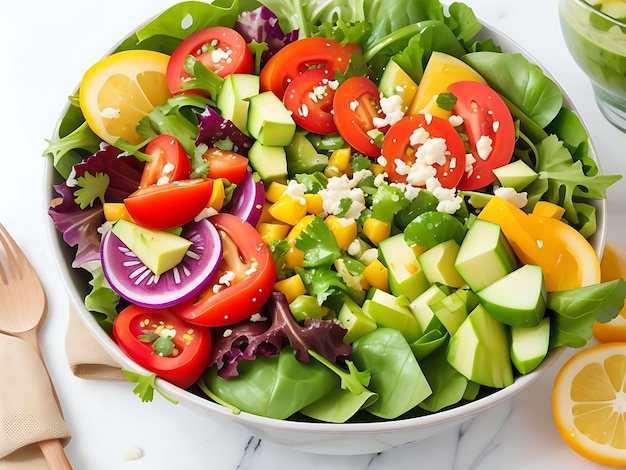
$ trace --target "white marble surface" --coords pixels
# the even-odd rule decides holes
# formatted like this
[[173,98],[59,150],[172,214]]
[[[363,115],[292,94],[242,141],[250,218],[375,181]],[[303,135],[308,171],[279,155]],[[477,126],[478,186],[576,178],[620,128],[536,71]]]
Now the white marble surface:
[[[68,313],[68,301],[55,269],[44,232],[45,215],[42,185],[44,160],[41,155],[67,97],[86,68],[103,55],[119,38],[149,17],[170,5],[172,0],[126,1],[65,0],[60,2],[25,0],[3,3],[0,14],[0,36],[3,47],[3,71],[0,75],[1,115],[0,220],[19,241],[41,275],[49,297],[49,315],[41,333],[42,348],[62,402],[67,421],[73,437],[66,450],[76,470],[142,469],[197,468],[274,470],[328,468],[349,470],[395,468],[508,470],[535,469],[597,469],[602,468],[578,456],[561,441],[551,419],[550,397],[553,380],[558,368],[570,353],[560,359],[547,375],[510,402],[480,416],[460,428],[456,428],[428,440],[379,454],[356,456],[323,456],[301,453],[260,440],[242,432],[222,428],[208,419],[180,406],[174,406],[157,396],[152,404],[141,404],[128,383],[87,382],[73,377],[67,367],[64,351],[64,339]],[[544,64],[562,85],[582,115],[593,140],[605,173],[623,173],[626,168],[626,137],[602,118],[593,100],[590,85],[567,53],[559,31],[556,0],[529,0],[521,1],[467,0],[479,18],[510,36]],[[626,243],[623,218],[626,207],[626,182],[621,182],[609,189],[609,239]],[[126,450],[136,447],[143,451],[143,457],[134,461],[124,460]]]

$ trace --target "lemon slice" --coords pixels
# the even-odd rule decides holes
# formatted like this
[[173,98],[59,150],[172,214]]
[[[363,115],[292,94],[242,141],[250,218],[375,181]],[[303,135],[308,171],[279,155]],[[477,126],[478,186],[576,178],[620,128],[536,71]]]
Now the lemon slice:
[[94,132],[106,142],[113,145],[119,137],[135,145],[144,139],[136,132],[136,127],[142,118],[167,100],[171,96],[166,79],[166,72],[169,56],[159,52],[143,50],[128,50],[110,55],[97,62],[87,70],[81,82],[79,93],[79,105],[88,124]]
[[552,397],[552,407],[555,424],[564,441],[579,454],[592,461],[610,466],[626,466],[626,343],[604,343],[579,351],[562,366],[555,380]]
[[[601,269],[601,280],[604,282],[622,278],[626,279],[626,246],[614,242],[608,241],[605,246],[603,255],[600,263]],[[602,342],[626,342],[626,305],[617,317],[606,323],[595,322],[592,328],[593,336],[598,340]]]

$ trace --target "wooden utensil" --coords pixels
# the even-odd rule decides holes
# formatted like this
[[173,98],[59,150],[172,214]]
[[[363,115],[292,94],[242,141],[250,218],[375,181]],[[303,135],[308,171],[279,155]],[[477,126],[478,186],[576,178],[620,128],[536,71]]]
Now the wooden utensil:
[[[38,339],[38,331],[45,318],[47,311],[47,299],[42,283],[32,265],[17,244],[0,223],[0,332],[22,338],[32,345],[44,363]],[[66,456],[61,441],[56,439],[38,442],[39,446],[52,470],[61,469],[67,470],[72,468]],[[54,387],[51,383],[54,392]]]

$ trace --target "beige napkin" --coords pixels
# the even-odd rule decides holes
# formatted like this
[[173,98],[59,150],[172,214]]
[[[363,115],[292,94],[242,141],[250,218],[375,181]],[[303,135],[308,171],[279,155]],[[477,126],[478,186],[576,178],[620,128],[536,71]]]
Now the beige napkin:
[[13,470],[24,469],[32,470],[48,468],[37,442],[50,439],[61,439],[64,446],[68,443],[71,436],[57,404],[48,374],[40,358],[31,345],[19,338],[0,334],[0,469]]

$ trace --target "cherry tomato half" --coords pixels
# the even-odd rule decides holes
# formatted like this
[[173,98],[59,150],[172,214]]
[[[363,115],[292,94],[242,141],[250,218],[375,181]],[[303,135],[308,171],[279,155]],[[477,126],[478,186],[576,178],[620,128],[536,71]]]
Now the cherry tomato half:
[[203,155],[203,159],[208,162],[209,166],[207,176],[212,179],[223,178],[234,184],[240,184],[245,176],[247,172],[249,162],[247,158],[233,151],[225,150],[215,147],[210,147]]
[[188,322],[206,326],[224,326],[233,324],[248,318],[258,311],[270,297],[276,278],[276,270],[269,250],[254,227],[236,216],[228,213],[220,213],[207,219],[215,225],[222,239],[223,257],[221,264],[213,278],[201,292],[188,300],[171,307],[172,311]]
[[145,152],[151,157],[151,161],[147,162],[144,168],[140,184],[140,188],[145,188],[154,184],[162,184],[189,178],[191,170],[190,160],[178,139],[170,135],[162,134],[152,140],[147,146]]
[[277,96],[282,99],[287,86],[294,78],[300,74],[314,69],[325,68],[330,71],[330,76],[334,78],[334,73],[337,68],[343,73],[347,70],[355,45],[344,46],[335,40],[319,37],[308,37],[288,44],[278,51],[266,64],[261,71],[260,76],[261,91],[271,91]]
[[333,76],[328,69],[323,68],[305,72],[295,77],[286,87],[283,99],[286,108],[292,112],[292,117],[298,125],[308,131],[320,134],[327,134],[336,133],[337,129],[333,117],[333,100],[335,92]]
[[168,86],[172,94],[178,94],[182,92],[182,83],[192,77],[184,69],[186,58],[191,55],[222,77],[232,73],[252,73],[254,69],[253,56],[243,37],[236,31],[230,28],[221,26],[214,26],[203,29],[192,34],[180,43],[173,52],[168,64],[166,74]]
[[467,136],[470,149],[476,161],[473,165],[472,170],[464,175],[458,185],[458,189],[467,190],[473,190],[487,186],[495,180],[492,170],[500,167],[510,162],[513,154],[515,143],[515,129],[512,115],[502,98],[490,87],[481,83],[472,81],[463,81],[454,83],[448,87],[448,91],[457,97],[456,105],[452,109],[452,113],[463,118],[462,130]]
[[380,149],[368,132],[377,129],[372,120],[376,117],[384,117],[380,108],[380,100],[378,88],[374,82],[365,77],[355,76],[345,80],[336,90],[333,104],[334,112],[334,121],[341,136],[354,148],[365,155],[376,157],[380,154]]
[[[456,186],[463,175],[465,167],[465,148],[463,140],[451,124],[446,120],[433,115],[417,114],[406,116],[391,126],[385,136],[382,147],[382,155],[386,161],[385,170],[390,181],[406,183],[407,181],[415,186],[424,186],[423,182],[416,184],[406,174],[407,169],[416,170],[420,169],[414,165],[424,163],[427,167],[420,167],[428,172],[430,165],[434,170],[434,175],[444,188],[452,188]],[[416,179],[421,179],[421,175],[415,173]]]
[[113,323],[113,336],[120,348],[136,363],[175,385],[186,388],[192,385],[204,371],[209,361],[212,341],[210,331],[206,328],[189,324],[165,308],[147,308],[131,304],[119,313]]
[[181,226],[195,218],[206,206],[212,195],[214,180],[206,178],[197,178],[172,182],[161,185],[153,185],[136,191],[124,199],[124,204],[129,214],[136,223],[146,228],[157,230],[165,230]]

